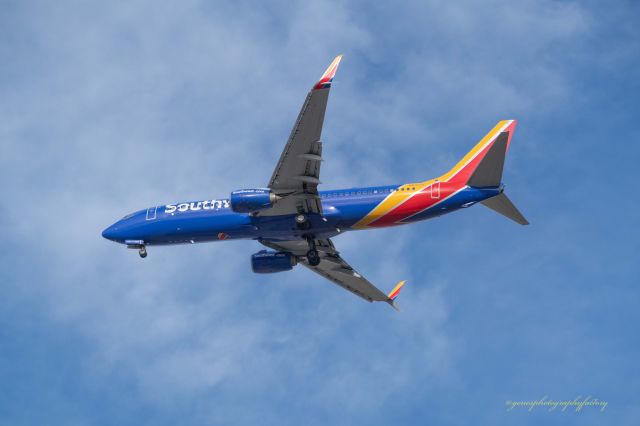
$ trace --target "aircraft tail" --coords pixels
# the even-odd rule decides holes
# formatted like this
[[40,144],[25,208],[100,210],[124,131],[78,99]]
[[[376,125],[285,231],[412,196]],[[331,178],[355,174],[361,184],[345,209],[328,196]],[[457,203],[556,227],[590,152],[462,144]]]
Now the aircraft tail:
[[438,179],[442,181],[451,181],[478,187],[494,187],[500,185],[505,156],[509,146],[513,132],[517,123],[515,120],[502,120],[470,151],[448,172]]
[[[516,124],[516,120],[502,120],[453,168],[439,179],[443,181],[453,181],[473,187],[482,188],[492,188],[501,187],[504,162]],[[502,191],[499,195],[483,201],[482,204],[520,224],[525,225],[530,224]]]

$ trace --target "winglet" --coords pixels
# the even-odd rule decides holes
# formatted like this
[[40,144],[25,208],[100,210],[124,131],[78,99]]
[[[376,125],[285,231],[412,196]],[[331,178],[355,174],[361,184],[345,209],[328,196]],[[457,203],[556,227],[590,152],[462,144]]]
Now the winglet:
[[322,89],[331,87],[331,83],[335,75],[343,55],[338,55],[332,62],[324,73],[318,81],[314,86],[314,90]]
[[388,295],[388,298],[387,303],[389,303],[394,309],[399,310],[396,304],[395,305],[395,300],[398,296],[402,288],[406,282],[406,280],[402,280],[404,281],[400,281]]

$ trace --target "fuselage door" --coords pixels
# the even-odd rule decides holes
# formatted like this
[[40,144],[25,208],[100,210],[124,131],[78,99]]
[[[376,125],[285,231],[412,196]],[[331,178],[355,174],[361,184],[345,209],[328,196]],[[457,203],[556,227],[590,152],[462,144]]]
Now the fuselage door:
[[441,182],[437,181],[431,185],[431,197],[432,199],[436,199],[440,198],[440,183]]
[[149,207],[147,210],[146,216],[146,220],[154,220],[156,217],[156,211],[157,207],[153,206],[155,207]]

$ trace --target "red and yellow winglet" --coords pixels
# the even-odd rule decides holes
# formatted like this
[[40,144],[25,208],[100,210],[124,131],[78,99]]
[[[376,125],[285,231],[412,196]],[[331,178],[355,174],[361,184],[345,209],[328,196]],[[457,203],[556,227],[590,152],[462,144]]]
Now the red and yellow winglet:
[[331,83],[335,75],[343,55],[338,55],[332,62],[316,84],[314,86],[314,90],[322,89],[331,87]]
[[399,310],[396,304],[394,303],[404,285],[405,285],[406,281],[407,280],[402,280],[404,281],[400,281],[388,295],[388,298],[387,303],[389,303],[394,309]]

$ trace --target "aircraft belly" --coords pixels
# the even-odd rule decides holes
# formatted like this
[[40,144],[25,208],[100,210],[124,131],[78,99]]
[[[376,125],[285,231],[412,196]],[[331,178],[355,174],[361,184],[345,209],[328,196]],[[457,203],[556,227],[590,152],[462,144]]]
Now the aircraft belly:
[[343,229],[349,229],[364,217],[378,205],[384,198],[384,196],[368,196],[366,197],[341,199],[337,200],[332,204],[328,204],[331,202],[326,202],[325,212],[325,216],[335,218],[336,227]]
[[302,239],[307,235],[311,234],[316,238],[327,238],[338,234],[335,217],[322,216],[318,214],[311,214],[307,216],[311,226],[307,229],[300,229],[296,226],[295,215],[267,216],[260,216],[253,218],[253,225],[257,228],[255,232],[255,237],[260,238],[278,240]]

